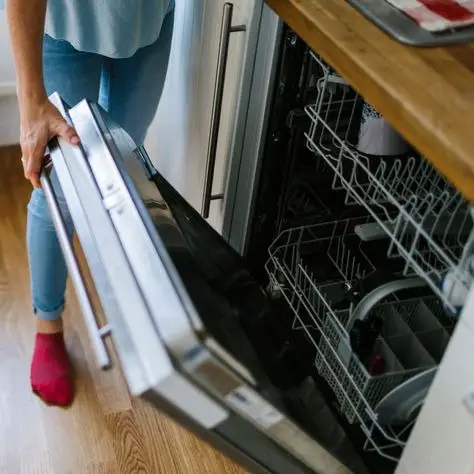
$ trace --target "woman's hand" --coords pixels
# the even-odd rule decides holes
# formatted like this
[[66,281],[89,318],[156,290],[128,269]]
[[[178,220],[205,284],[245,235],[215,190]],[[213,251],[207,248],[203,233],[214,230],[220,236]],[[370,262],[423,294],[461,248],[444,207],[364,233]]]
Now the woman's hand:
[[79,137],[75,131],[64,119],[60,113],[49,100],[46,98],[38,102],[35,101],[31,102],[27,101],[23,106],[20,106],[21,125],[20,136],[20,142],[22,153],[22,160],[25,178],[31,181],[33,187],[40,187],[40,174],[46,148],[49,141],[56,136],[62,137],[70,143],[76,146],[79,142]]

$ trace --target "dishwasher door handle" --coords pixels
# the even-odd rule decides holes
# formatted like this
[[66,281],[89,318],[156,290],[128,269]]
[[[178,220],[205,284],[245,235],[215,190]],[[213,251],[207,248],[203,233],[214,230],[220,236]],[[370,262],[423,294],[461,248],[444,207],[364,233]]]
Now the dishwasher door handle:
[[246,32],[246,26],[242,25],[232,26],[233,9],[234,5],[231,3],[225,3],[223,9],[216,74],[216,84],[214,92],[210,131],[205,174],[202,210],[202,215],[205,219],[209,218],[211,201],[216,200],[223,199],[223,194],[213,194],[212,189],[215,172],[217,149],[222,112],[223,99],[228,56],[230,37],[233,32]]
[[110,325],[106,325],[100,328],[97,324],[95,314],[89,293],[86,286],[73,246],[70,240],[61,210],[51,181],[49,175],[49,170],[52,166],[52,162],[48,161],[43,168],[41,174],[40,178],[42,186],[48,205],[57,236],[72,280],[74,285],[79,303],[84,317],[96,360],[101,370],[108,370],[111,366],[111,359],[106,346],[104,340],[111,332]]

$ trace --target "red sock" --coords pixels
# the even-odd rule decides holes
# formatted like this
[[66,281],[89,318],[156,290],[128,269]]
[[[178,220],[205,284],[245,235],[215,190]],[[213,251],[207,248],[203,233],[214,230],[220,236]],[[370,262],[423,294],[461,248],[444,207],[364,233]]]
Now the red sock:
[[32,389],[42,400],[51,405],[66,406],[72,402],[74,394],[73,384],[70,370],[70,366],[62,332],[52,334],[36,333],[35,347],[31,367],[30,377]]

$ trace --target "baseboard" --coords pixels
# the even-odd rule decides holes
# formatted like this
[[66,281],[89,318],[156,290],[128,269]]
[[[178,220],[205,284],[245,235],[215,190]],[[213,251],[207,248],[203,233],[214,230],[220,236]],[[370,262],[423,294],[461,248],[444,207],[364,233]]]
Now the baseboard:
[[5,84],[0,84],[0,146],[14,145],[18,143],[20,124],[17,98],[16,95],[15,85]]

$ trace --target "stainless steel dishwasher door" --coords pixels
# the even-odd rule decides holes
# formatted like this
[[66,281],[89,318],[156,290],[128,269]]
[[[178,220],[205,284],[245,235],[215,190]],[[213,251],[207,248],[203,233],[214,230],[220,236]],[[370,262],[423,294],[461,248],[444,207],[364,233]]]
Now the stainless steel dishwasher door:
[[65,117],[75,128],[81,139],[81,147],[73,147],[60,139],[50,143],[50,156],[69,209],[108,323],[103,329],[98,327],[78,260],[64,230],[47,167],[43,170],[42,179],[61,243],[90,332],[90,336],[100,367],[107,368],[111,363],[102,339],[111,335],[131,392],[150,401],[159,409],[171,415],[220,449],[230,454],[254,472],[298,473],[311,472],[343,473],[348,471],[295,423],[263,393],[254,373],[258,364],[250,357],[252,368],[235,357],[227,346],[243,341],[237,324],[224,345],[213,335],[220,332],[222,324],[240,314],[250,318],[270,309],[265,293],[250,277],[241,259],[195,210],[155,171],[143,148],[138,150],[128,135],[114,123],[98,105],[84,101],[70,108],[55,94],[51,99]]

